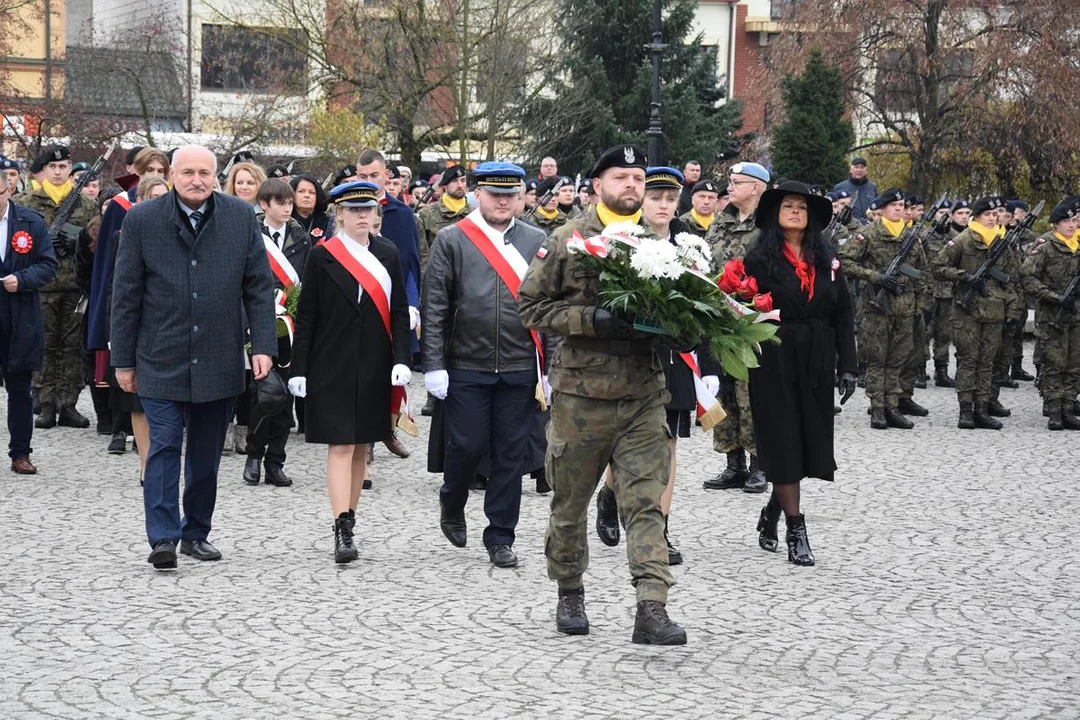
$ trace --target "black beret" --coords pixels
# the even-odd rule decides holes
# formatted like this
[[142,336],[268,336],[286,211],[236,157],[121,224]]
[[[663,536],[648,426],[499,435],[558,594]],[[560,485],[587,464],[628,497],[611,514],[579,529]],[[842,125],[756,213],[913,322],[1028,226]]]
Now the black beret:
[[913,194],[905,198],[905,207],[911,207],[919,205],[925,205],[925,198],[917,194]]
[[13,170],[21,170],[19,164],[14,160],[5,157],[3,160],[0,160],[0,171]]
[[710,192],[719,194],[720,189],[715,182],[708,180],[701,180],[692,187],[691,196],[699,192]]
[[255,162],[255,158],[252,152],[247,150],[241,150],[234,155],[232,159],[233,164],[244,162]]
[[422,179],[418,179],[411,182],[409,186],[410,193],[414,193],[417,189],[425,189],[430,187],[429,183]]
[[1014,210],[1021,209],[1026,211],[1030,210],[1028,204],[1020,200],[1011,200],[1006,203],[1006,209],[1011,213],[1016,211]]
[[135,146],[128,151],[125,158],[125,164],[130,165],[134,164],[135,159],[139,152],[146,148],[143,146]]
[[280,179],[290,175],[287,167],[278,163],[269,165],[266,169],[266,174],[267,178]]
[[552,191],[561,178],[555,177],[550,177],[536,182],[536,192],[538,197],[541,197]]
[[637,168],[644,170],[648,167],[647,156],[640,148],[632,145],[618,145],[607,150],[598,158],[589,175],[594,178],[599,176],[606,170],[614,167],[623,168]]
[[977,216],[985,212],[998,209],[1004,207],[1004,203],[1000,197],[991,196],[981,198],[974,203],[971,209],[972,216]]
[[958,199],[952,202],[951,209],[954,212],[958,210],[965,209],[970,209],[970,202],[965,199]]
[[526,192],[533,192],[537,191],[540,181],[534,178],[530,178],[525,181]]
[[355,165],[346,165],[335,173],[333,180],[334,186],[343,182],[346,178],[355,176],[357,172],[357,169]]
[[1056,223],[1074,217],[1080,209],[1080,196],[1072,196],[1064,199],[1054,207],[1049,216],[1049,223]]
[[37,157],[31,166],[31,172],[41,172],[50,162],[60,162],[66,160],[70,160],[71,155],[69,149],[65,146],[51,146],[44,149]]
[[887,205],[904,199],[902,192],[897,188],[889,188],[872,201],[869,209],[874,210],[881,209]]
[[387,170],[389,174],[389,179],[401,179],[401,173],[397,166],[392,164],[387,166]]
[[92,166],[86,162],[79,162],[72,165],[72,174],[85,171],[90,170]]
[[455,165],[448,168],[443,172],[439,182],[439,186],[443,187],[458,178],[466,177],[467,173],[466,169],[461,165]]
[[578,182],[577,189],[578,191],[585,190],[589,193],[593,193],[593,186],[591,178],[583,178]]

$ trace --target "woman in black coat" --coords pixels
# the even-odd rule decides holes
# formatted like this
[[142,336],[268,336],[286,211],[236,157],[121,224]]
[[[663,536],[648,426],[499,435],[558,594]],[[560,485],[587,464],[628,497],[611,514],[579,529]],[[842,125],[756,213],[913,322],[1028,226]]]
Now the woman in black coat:
[[410,380],[409,314],[402,271],[395,245],[370,233],[379,209],[375,184],[355,181],[335,188],[330,197],[335,203],[338,234],[327,242],[310,250],[304,269],[297,312],[289,388],[294,395],[306,398],[306,442],[328,444],[327,483],[335,524],[335,560],[341,564],[358,558],[353,541],[356,508],[367,471],[368,444],[387,439],[390,432],[391,386],[405,386]]
[[788,560],[797,565],[815,564],[800,506],[800,481],[807,476],[832,481],[836,467],[833,450],[834,386],[838,387],[844,403],[856,389],[856,360],[853,314],[845,279],[834,250],[821,236],[832,217],[831,202],[812,193],[804,183],[788,181],[762,195],[755,221],[762,233],[744,258],[746,273],[756,279],[760,294],[771,294],[774,307],[780,311],[779,344],[763,344],[759,367],[750,371],[749,390],[759,461],[774,490],[758,521],[760,547],[775,552],[778,544],[777,526],[781,509],[786,515]]
[[303,174],[292,177],[291,183],[295,196],[294,207],[292,216],[311,237],[313,245],[326,241],[335,234],[335,216],[328,212],[329,200],[326,192],[314,176]]

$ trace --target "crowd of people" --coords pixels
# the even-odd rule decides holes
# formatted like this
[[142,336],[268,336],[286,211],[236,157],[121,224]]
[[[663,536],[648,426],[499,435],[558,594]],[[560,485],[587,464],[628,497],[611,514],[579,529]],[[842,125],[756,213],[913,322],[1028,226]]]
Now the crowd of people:
[[[63,146],[48,147],[27,166],[0,157],[0,283],[0,358],[7,394],[12,471],[32,475],[32,428],[90,427],[76,403],[89,385],[99,433],[108,436],[108,453],[138,452],[151,564],[175,569],[179,552],[199,560],[221,559],[209,538],[222,451],[246,455],[242,482],[288,488],[287,449],[294,425],[307,442],[327,445],[326,476],[337,564],[356,561],[357,510],[377,444],[407,458],[398,431],[415,432],[407,390],[414,370],[422,371],[427,397],[420,411],[431,418],[427,469],[442,474],[439,526],[453,547],[468,547],[465,508],[471,489],[484,489],[484,546],[494,567],[512,567],[524,474],[553,499],[545,547],[549,575],[558,585],[556,628],[567,635],[590,632],[584,602],[589,504],[597,504],[595,531],[605,545],[618,545],[624,532],[638,603],[633,642],[685,644],[686,632],[666,614],[672,566],[684,562],[669,533],[677,442],[693,429],[697,381],[720,400],[727,415],[712,431],[712,447],[727,460],[703,488],[771,494],[756,520],[761,549],[777,552],[782,513],[788,561],[803,567],[815,564],[799,494],[803,478],[834,479],[833,417],[860,385],[866,389],[872,429],[907,428],[928,412],[914,397],[930,381],[957,391],[960,429],[1002,429],[1001,388],[1036,379],[1050,430],[1080,429],[1079,197],[1066,197],[1049,212],[1046,233],[1032,232],[1025,202],[992,196],[935,203],[893,187],[878,193],[863,158],[852,159],[849,179],[830,189],[775,177],[761,163],[738,161],[720,179],[693,161],[675,167],[653,166],[635,145],[619,145],[601,153],[584,181],[560,175],[555,158],[544,158],[535,177],[509,161],[450,166],[426,181],[372,149],[322,181],[281,162],[261,166],[249,152],[235,155],[219,173],[216,157],[205,148],[133,148],[120,175],[107,185]],[[681,232],[704,238],[717,274],[735,262],[780,311],[779,344],[766,344],[747,381],[729,377],[701,343],[694,354],[639,329],[600,298],[598,273],[581,266],[564,241],[598,234],[614,222],[636,222],[650,242],[673,242]],[[1023,369],[1023,329],[1030,305],[1035,309],[1037,379]],[[185,435],[183,517],[178,482]]]

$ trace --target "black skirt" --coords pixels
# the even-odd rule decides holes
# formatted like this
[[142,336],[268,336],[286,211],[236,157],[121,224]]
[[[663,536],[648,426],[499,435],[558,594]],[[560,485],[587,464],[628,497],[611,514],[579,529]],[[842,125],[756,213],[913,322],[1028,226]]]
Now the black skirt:
[[666,415],[667,423],[672,436],[676,438],[690,438],[691,419],[689,411],[681,410],[666,409]]

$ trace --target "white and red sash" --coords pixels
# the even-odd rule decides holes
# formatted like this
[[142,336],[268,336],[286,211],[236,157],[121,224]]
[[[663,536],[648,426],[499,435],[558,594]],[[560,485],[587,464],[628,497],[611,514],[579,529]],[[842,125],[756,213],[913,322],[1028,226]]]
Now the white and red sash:
[[129,200],[126,193],[121,193],[112,197],[112,202],[116,203],[120,207],[126,212],[130,210],[133,205],[133,201]]
[[[378,312],[391,343],[393,339],[391,324],[390,303],[392,280],[386,268],[375,255],[360,245],[355,253],[336,235],[322,244],[335,260],[344,267],[370,298]],[[406,387],[391,386],[391,413],[399,415],[406,424],[399,423],[403,430],[416,436],[415,424],[410,414]]]
[[704,431],[710,430],[725,418],[726,414],[721,404],[708,390],[703,382],[695,353],[679,353],[680,358],[690,368],[693,373],[694,386],[696,399],[696,415]]
[[[486,230],[488,226],[477,209],[455,224],[481,253],[517,302],[519,287],[528,268],[528,263],[518,250],[510,243],[491,237]],[[537,399],[542,409],[546,409],[546,398],[542,388],[544,372],[544,363],[543,348],[539,334],[535,331],[529,330],[536,349],[538,380]],[[475,220],[480,220],[480,225]]]
[[300,279],[295,270],[276,243],[264,232],[262,237],[271,269],[279,283],[287,290],[300,283]]

